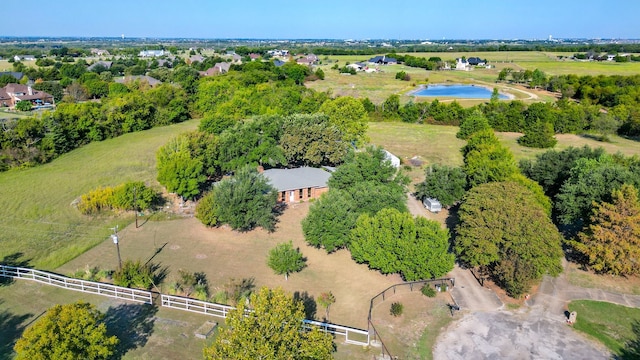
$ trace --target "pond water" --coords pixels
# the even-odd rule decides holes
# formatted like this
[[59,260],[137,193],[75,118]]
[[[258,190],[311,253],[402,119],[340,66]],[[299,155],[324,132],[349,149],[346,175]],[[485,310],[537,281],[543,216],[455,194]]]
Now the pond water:
[[[410,95],[428,97],[447,97],[471,99],[490,99],[492,94],[492,89],[481,86],[454,84],[449,85],[439,84],[430,84],[425,88],[421,88],[412,92]],[[508,96],[501,93],[499,95],[499,99],[508,99]]]

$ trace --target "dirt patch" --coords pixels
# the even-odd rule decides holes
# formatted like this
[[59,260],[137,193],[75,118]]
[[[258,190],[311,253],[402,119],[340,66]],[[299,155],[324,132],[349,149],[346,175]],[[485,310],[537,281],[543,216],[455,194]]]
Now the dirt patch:
[[[149,261],[167,269],[165,284],[177,279],[177,269],[205,273],[212,292],[228,283],[230,279],[254,279],[255,286],[280,287],[291,293],[297,292],[315,299],[322,292],[330,291],[336,296],[336,303],[331,306],[330,321],[366,330],[369,303],[370,299],[385,288],[402,281],[398,275],[386,276],[354,262],[346,249],[331,254],[309,246],[305,242],[300,223],[308,212],[309,202],[289,206],[279,218],[276,231],[272,233],[259,229],[248,232],[233,231],[227,227],[207,228],[194,218],[185,218],[167,221],[150,221],[136,229],[134,225],[120,231],[120,248],[122,259]],[[290,241],[307,258],[307,267],[299,273],[291,274],[287,282],[283,276],[275,274],[267,265],[267,257],[270,249],[278,244]],[[117,264],[117,254],[113,243],[108,239],[101,244],[58,269],[61,273],[68,274],[87,265],[113,270]],[[318,319],[322,319],[325,310],[318,305],[316,311]],[[202,255],[207,256],[196,261]]]
[[588,271],[582,268],[579,264],[573,263],[567,263],[565,267],[565,274],[570,284],[586,288],[593,288],[600,289],[616,293],[638,295],[640,295],[640,277],[636,276],[631,276],[627,277],[597,274],[592,271]]

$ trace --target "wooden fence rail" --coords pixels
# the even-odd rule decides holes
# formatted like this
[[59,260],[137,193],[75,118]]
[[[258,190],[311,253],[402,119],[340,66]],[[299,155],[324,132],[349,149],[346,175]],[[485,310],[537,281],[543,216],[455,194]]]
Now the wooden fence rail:
[[30,280],[45,284],[51,285],[76,291],[132,301],[150,304],[153,302],[152,293],[148,291],[128,288],[104,283],[88,281],[79,279],[71,278],[56,274],[38,270],[4,265],[0,265],[0,276],[10,278],[16,278]]

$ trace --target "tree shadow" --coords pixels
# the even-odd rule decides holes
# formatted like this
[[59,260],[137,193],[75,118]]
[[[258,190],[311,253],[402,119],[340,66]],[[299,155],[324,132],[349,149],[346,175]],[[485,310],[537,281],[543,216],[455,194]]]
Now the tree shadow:
[[302,302],[303,306],[304,306],[305,318],[310,320],[314,320],[316,315],[317,309],[317,304],[313,296],[309,295],[307,291],[302,292],[296,291],[293,296],[294,301],[298,301]]
[[164,248],[165,248],[167,244],[168,246],[168,242],[166,242],[160,247],[155,249],[155,251],[153,255],[149,258],[145,264],[146,265],[150,263],[157,255],[161,253]]
[[[0,264],[8,266],[28,268],[31,267],[30,263],[31,259],[22,259],[25,254],[21,252],[17,252],[12,254],[4,256],[0,262]],[[0,287],[12,284],[14,281],[14,279],[9,277],[0,276]]]
[[625,360],[629,360],[640,359],[640,320],[635,320],[632,324],[632,330],[635,338],[630,340],[626,343],[624,348],[621,350],[620,355],[616,357],[616,359]]
[[110,334],[116,335],[120,341],[114,354],[114,359],[121,359],[128,351],[145,346],[149,337],[153,332],[155,319],[155,315],[159,309],[155,306],[146,304],[122,304],[115,307],[110,307],[106,312],[104,321]]
[[166,278],[169,272],[169,267],[167,266],[162,266],[158,263],[149,263],[148,265],[150,268],[153,274],[153,279],[152,279],[154,286],[163,282]]
[[6,310],[0,310],[0,360],[8,360],[13,359],[13,347],[16,341],[21,337],[23,332],[26,327],[25,323],[33,314],[16,315]]
[[450,234],[450,251],[453,252],[453,246],[455,243],[456,232],[455,229],[459,221],[459,217],[458,212],[459,212],[460,204],[459,203],[452,206],[448,209],[448,215],[445,220],[445,224]]

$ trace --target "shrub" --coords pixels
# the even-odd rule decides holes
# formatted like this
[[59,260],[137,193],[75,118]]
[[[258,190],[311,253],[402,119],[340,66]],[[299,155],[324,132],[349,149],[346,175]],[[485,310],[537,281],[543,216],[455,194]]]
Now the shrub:
[[195,216],[205,225],[211,227],[218,225],[218,208],[214,199],[214,192],[209,192],[197,203]]
[[152,287],[154,278],[154,270],[152,265],[148,264],[142,264],[139,259],[138,261],[127,260],[122,264],[122,268],[114,272],[113,277],[114,283],[119,286],[140,288],[145,289],[149,289]]
[[425,284],[421,289],[421,293],[426,296],[432,298],[436,296],[437,294],[436,290],[428,284]]
[[92,190],[88,193],[81,196],[81,200],[78,206],[79,211],[83,214],[87,215],[96,214],[103,210],[111,209],[111,200],[113,195],[114,189],[111,187],[102,187]]
[[401,316],[403,312],[403,304],[399,302],[395,302],[391,304],[390,313],[395,317]]
[[92,268],[87,265],[84,269],[78,270],[71,275],[71,277],[91,281],[102,281],[111,277],[112,271],[108,270],[101,269],[98,267],[92,267]]

